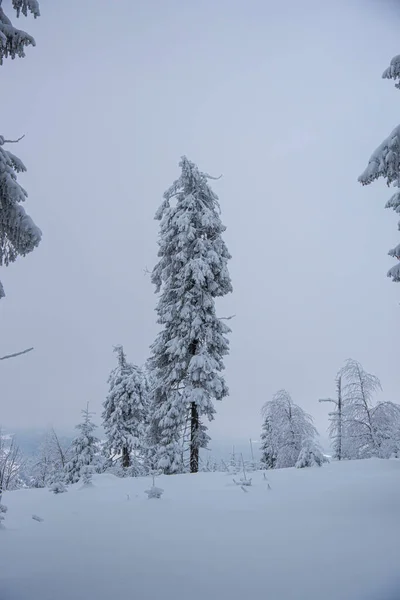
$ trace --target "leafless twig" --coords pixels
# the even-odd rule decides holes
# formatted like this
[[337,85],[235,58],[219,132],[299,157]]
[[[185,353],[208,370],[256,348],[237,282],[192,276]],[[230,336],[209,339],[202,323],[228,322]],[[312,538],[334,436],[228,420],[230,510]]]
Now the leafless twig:
[[31,347],[23,351],[1,357],[0,356],[0,360],[4,360],[16,357],[27,353],[32,351],[35,348]]
[[3,144],[4,143],[17,143],[22,140],[25,136],[25,134],[21,136],[21,137],[16,140],[4,140]]

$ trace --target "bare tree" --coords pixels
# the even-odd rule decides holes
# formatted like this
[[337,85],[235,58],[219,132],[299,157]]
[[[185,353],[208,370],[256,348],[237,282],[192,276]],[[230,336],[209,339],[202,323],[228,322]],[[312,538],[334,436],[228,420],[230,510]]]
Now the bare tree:
[[38,455],[33,462],[31,473],[32,479],[32,485],[35,487],[41,488],[45,487],[50,481],[53,470],[52,450],[49,441],[49,436],[46,435],[40,446]]
[[63,444],[54,429],[53,427],[50,432],[50,441],[53,451],[53,455],[55,462],[59,464],[64,472],[65,467],[69,460],[70,456],[69,457],[70,451],[70,444]]
[[22,468],[23,458],[21,451],[13,436],[8,446],[6,441],[0,430],[0,496],[3,491],[9,490],[14,488],[21,469]]
[[389,458],[393,456],[398,458],[400,453],[400,406],[390,401],[380,402],[372,408],[371,413],[372,420],[379,447],[379,452],[378,456],[381,458]]
[[312,417],[299,406],[294,403],[289,393],[285,390],[280,390],[274,395],[272,400],[266,402],[262,412],[264,419],[262,438],[262,462],[269,468],[283,468],[295,466],[304,443],[309,440],[313,440],[318,434],[314,426]]
[[343,420],[343,409],[342,386],[342,373],[340,370],[336,378],[337,399],[332,398],[320,399],[319,402],[329,402],[335,404],[335,410],[329,413],[330,423],[329,430],[329,434],[332,440],[332,446],[334,453],[334,458],[340,461],[343,457],[343,429],[344,425]]
[[346,426],[346,435],[348,438],[351,454],[351,458],[366,458],[370,456],[379,456],[380,443],[374,418],[373,398],[376,392],[382,389],[380,381],[376,376],[366,372],[363,368],[360,363],[352,359],[348,359],[341,372],[344,383],[343,389],[344,403],[344,414]]
[[334,412],[329,413],[330,421],[329,433],[333,443],[334,456],[337,460],[348,459],[367,458],[373,456],[387,458],[400,455],[400,406],[390,401],[374,403],[374,394],[381,389],[381,383],[377,377],[364,371],[360,363],[352,359],[348,359],[336,377],[337,398],[320,399],[320,402],[332,402],[335,406]]
[[38,454],[33,462],[30,474],[32,478],[32,482],[35,487],[45,487],[55,482],[64,480],[64,469],[70,458],[70,444],[64,443],[52,428],[44,437],[40,445]]

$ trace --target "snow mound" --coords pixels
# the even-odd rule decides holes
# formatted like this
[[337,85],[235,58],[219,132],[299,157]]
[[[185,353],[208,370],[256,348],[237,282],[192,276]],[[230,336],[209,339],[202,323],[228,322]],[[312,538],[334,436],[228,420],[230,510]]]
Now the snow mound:
[[[55,496],[42,489],[20,490],[3,494],[9,509],[4,529],[0,530],[0,600],[108,600],[112,598],[183,600],[266,598],[274,600],[394,600],[400,596],[399,550],[400,528],[400,460],[372,460],[327,463],[322,469],[286,469],[269,471],[265,480],[263,472],[252,472],[252,484],[245,493],[222,473],[201,473],[197,475],[162,476],[156,480],[164,490],[162,502],[149,502],[144,492],[149,486],[148,478],[118,478],[96,474],[90,495],[79,493],[79,484],[71,485],[68,493]],[[36,512],[44,519],[40,526],[31,519]]]

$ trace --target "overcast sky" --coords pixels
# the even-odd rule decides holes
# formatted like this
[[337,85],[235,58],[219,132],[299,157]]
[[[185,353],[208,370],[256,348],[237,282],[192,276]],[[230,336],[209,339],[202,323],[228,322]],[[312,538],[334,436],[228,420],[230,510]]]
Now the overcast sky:
[[226,374],[231,396],[221,403],[210,433],[219,440],[260,435],[260,407],[279,388],[287,388],[294,400],[314,415],[322,434],[327,427],[327,405],[319,405],[317,399],[334,393],[334,376],[346,358],[353,357],[382,379],[385,400],[399,401],[398,337],[400,288],[385,277],[393,261],[386,252],[398,243],[396,214],[383,208],[391,192],[380,182],[363,189],[356,181],[373,150],[400,120],[400,93],[380,76],[392,57],[400,52],[398,33],[400,10],[396,1],[244,0],[117,0],[41,0],[41,19],[21,18],[18,25],[35,35],[37,47],[27,49],[27,57],[2,65],[1,133],[9,138],[27,135],[13,151],[25,162],[29,172],[20,179],[30,194],[25,208],[44,232],[41,247],[0,273],[7,297],[0,302],[0,355],[34,345],[35,351],[21,358],[0,363],[0,421],[9,427],[53,425],[63,429],[75,425],[87,400],[99,419],[108,375],[115,363],[112,345],[123,344],[132,362],[143,363],[156,333],[155,314],[156,296],[146,271],[156,262],[158,224],[153,218],[164,191],[179,174],[178,161],[183,153],[209,173],[224,176],[212,184],[220,199],[227,243],[233,257],[230,267],[235,292],[218,305],[220,316],[235,314]]

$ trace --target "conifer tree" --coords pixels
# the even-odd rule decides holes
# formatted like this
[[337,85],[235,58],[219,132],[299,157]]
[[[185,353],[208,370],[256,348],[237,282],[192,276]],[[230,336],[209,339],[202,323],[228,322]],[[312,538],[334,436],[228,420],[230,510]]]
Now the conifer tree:
[[184,470],[182,446],[185,426],[189,422],[190,442],[190,472],[197,472],[199,464],[199,448],[206,447],[208,439],[203,422],[204,417],[211,421],[215,413],[214,401],[223,399],[229,392],[221,373],[224,368],[223,358],[228,354],[228,341],[226,336],[230,330],[216,315],[215,299],[233,291],[227,265],[230,255],[222,238],[225,228],[220,219],[218,198],[207,183],[211,176],[199,171],[194,163],[183,157],[180,162],[181,175],[164,194],[164,200],[156,214],[156,219],[160,221],[159,248],[159,260],[152,273],[152,281],[160,294],[157,307],[158,323],[163,327],[151,348],[152,353],[149,363],[155,379],[153,416],[158,430],[158,466],[166,473],[180,472]]
[[80,432],[72,442],[71,453],[71,458],[65,467],[65,479],[67,483],[77,483],[82,477],[85,483],[89,483],[91,479],[91,474],[96,453],[96,448],[99,441],[94,434],[96,427],[92,420],[93,413],[89,412],[89,404],[83,411],[82,409],[83,421],[75,427]]
[[[381,177],[385,180],[388,186],[400,187],[400,125],[398,125],[373,153],[364,172],[360,175],[359,180],[362,185],[367,185]],[[400,90],[400,55],[393,57],[389,66],[384,72],[382,78],[398,81],[394,86]],[[385,207],[393,209],[396,213],[400,213],[400,192],[396,192],[388,201]],[[387,274],[395,282],[400,282],[400,262],[398,263],[389,270]],[[400,261],[400,244],[398,244],[395,248],[391,249],[388,254]],[[400,231],[400,220],[397,227]]]
[[[17,57],[25,57],[25,47],[30,45],[35,47],[35,41],[33,37],[27,33],[14,27],[9,19],[4,12],[3,7],[3,0],[0,0],[0,66],[4,59],[9,57],[13,59]],[[12,0],[12,4],[18,18],[21,13],[26,17],[29,11],[36,19],[40,15],[39,4],[37,0]]]
[[261,461],[266,469],[271,469],[275,468],[277,457],[277,451],[276,444],[277,440],[275,439],[274,432],[271,422],[271,418],[266,414],[262,428],[261,439]]
[[114,349],[118,358],[118,364],[112,371],[108,379],[109,387],[109,392],[104,403],[103,420],[103,424],[107,439],[105,446],[105,452],[111,459],[120,458],[124,469],[131,466],[133,451],[139,452],[142,446],[145,432],[146,404],[147,386],[142,370],[138,367],[128,362],[122,346],[118,345]]
[[[41,239],[41,231],[27,214],[22,205],[27,197],[27,193],[20,185],[17,180],[17,174],[27,170],[21,160],[5,148],[6,145],[15,141],[6,139],[0,134],[0,266],[7,266],[19,256],[24,256],[37,247]],[[25,56],[24,50],[27,45],[35,45],[34,38],[23,31],[16,29],[4,12],[1,0],[0,1],[0,65],[3,64],[3,59],[9,57],[13,58]],[[21,13],[27,16],[29,10],[35,18],[40,15],[38,0],[13,0],[13,7],[16,11],[18,17]],[[4,297],[4,290],[0,280],[0,298]]]

